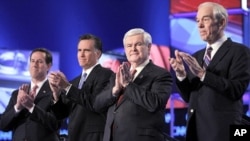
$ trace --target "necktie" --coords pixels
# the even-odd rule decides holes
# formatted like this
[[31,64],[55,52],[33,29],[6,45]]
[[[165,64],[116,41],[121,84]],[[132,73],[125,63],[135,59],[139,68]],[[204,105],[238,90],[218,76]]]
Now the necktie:
[[207,48],[206,54],[204,58],[203,68],[206,69],[209,64],[211,60],[211,57],[212,47],[208,47],[210,48]]
[[136,72],[136,69],[134,69],[130,71],[131,77],[132,81],[133,80]]
[[[134,69],[130,71],[131,77],[132,82],[133,81],[136,71],[136,69]],[[122,100],[124,95],[123,96],[123,92],[119,97],[117,103],[118,106],[120,104]]]
[[36,95],[36,91],[38,87],[36,84],[35,86],[33,86],[30,92],[30,95],[33,97],[37,96]]
[[88,73],[83,73],[80,80],[78,87],[80,89],[81,89],[86,78],[87,74]]

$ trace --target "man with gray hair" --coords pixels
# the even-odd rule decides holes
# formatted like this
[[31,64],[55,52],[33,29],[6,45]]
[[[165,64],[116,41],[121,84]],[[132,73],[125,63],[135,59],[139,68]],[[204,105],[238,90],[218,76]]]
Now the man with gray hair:
[[172,85],[172,78],[170,73],[165,69],[155,65],[149,58],[152,41],[151,35],[139,27],[128,31],[125,35],[123,41],[125,52],[128,62],[123,62],[119,67],[118,71],[111,79],[109,84],[100,95],[97,96],[94,104],[94,108],[100,111],[104,111],[108,110],[104,134],[104,141],[165,141],[164,130],[165,122],[164,118],[165,114],[165,107],[168,99],[171,93]]
[[[229,141],[230,129],[229,131],[230,125],[234,125],[241,124],[243,111],[242,97],[249,84],[250,76],[250,55],[249,48],[241,44],[234,42],[224,34],[224,32],[228,19],[228,15],[226,9],[222,6],[216,3],[210,2],[206,2],[199,5],[196,19],[201,39],[208,43],[205,48],[198,51],[191,56],[187,53],[181,52],[177,50],[175,52],[175,58],[171,58],[170,61],[171,66],[176,73],[177,81],[177,85],[180,91],[182,98],[189,104],[188,111],[187,127],[186,136],[187,141]],[[189,72],[185,70],[184,63],[186,63],[189,69]]]

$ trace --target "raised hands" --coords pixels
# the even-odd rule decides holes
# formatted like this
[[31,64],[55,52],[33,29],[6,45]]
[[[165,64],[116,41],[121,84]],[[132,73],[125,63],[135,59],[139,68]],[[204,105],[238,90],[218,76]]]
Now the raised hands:
[[66,87],[70,85],[70,84],[67,79],[65,75],[61,72],[60,71],[56,72],[51,72],[48,76],[49,83],[52,91],[53,93],[53,97],[56,102],[59,98],[61,91],[66,88]]
[[186,72],[183,62],[182,57],[179,51],[177,50],[175,50],[175,57],[177,58],[170,58],[170,59],[169,61],[171,66],[176,73],[176,76],[181,77],[186,77]]
[[199,77],[200,78],[202,77],[205,72],[205,71],[198,63],[196,59],[189,54],[188,53],[180,52],[180,57],[181,55],[184,61],[188,66],[190,70],[194,75]]
[[186,73],[185,68],[183,62],[184,61],[187,65],[192,73],[198,77],[200,78],[204,75],[205,71],[198,63],[196,59],[189,54],[184,52],[180,52],[177,50],[175,50],[175,54],[176,58],[170,58],[170,64],[173,69],[176,73],[176,76],[182,77],[186,77]]
[[35,97],[33,95],[29,95],[29,88],[30,88],[28,84],[24,84],[20,86],[19,89],[18,93],[16,106],[17,110],[21,110],[25,108],[29,110],[29,109],[33,107],[34,103],[34,101]]
[[119,67],[117,72],[116,75],[115,86],[114,86],[112,91],[114,95],[116,95],[124,88],[132,81],[132,75],[130,73],[130,64],[127,62],[123,62]]

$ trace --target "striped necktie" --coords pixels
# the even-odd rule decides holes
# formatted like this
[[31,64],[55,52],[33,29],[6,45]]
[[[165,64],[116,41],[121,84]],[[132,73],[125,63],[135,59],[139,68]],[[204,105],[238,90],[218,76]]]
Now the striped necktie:
[[208,47],[210,48],[207,48],[206,54],[204,58],[203,68],[206,69],[209,64],[211,60],[211,57],[212,47]]

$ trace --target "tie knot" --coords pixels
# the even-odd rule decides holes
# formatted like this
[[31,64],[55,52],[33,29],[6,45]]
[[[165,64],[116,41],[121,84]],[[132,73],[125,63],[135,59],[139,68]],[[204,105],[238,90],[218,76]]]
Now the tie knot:
[[211,53],[213,49],[211,48],[213,47],[208,47],[207,49],[207,53],[206,53],[209,57],[210,59],[211,57]]
[[82,76],[84,78],[86,78],[87,74],[88,73],[83,73]]
[[36,90],[38,87],[38,85],[34,85],[32,88],[32,90]]
[[78,88],[81,89],[83,84],[86,79],[87,75],[87,73],[82,73],[80,81],[78,85]]
[[31,90],[30,93],[31,95],[35,95],[36,93],[36,91],[38,87],[38,85],[34,85]]
[[209,52],[210,52],[214,49],[212,47],[208,47],[207,50]]
[[130,71],[130,74],[133,75],[135,74],[137,70],[135,69],[134,69]]
[[136,69],[132,69],[131,71],[130,69],[130,72],[132,80],[134,79],[134,76],[137,71]]

